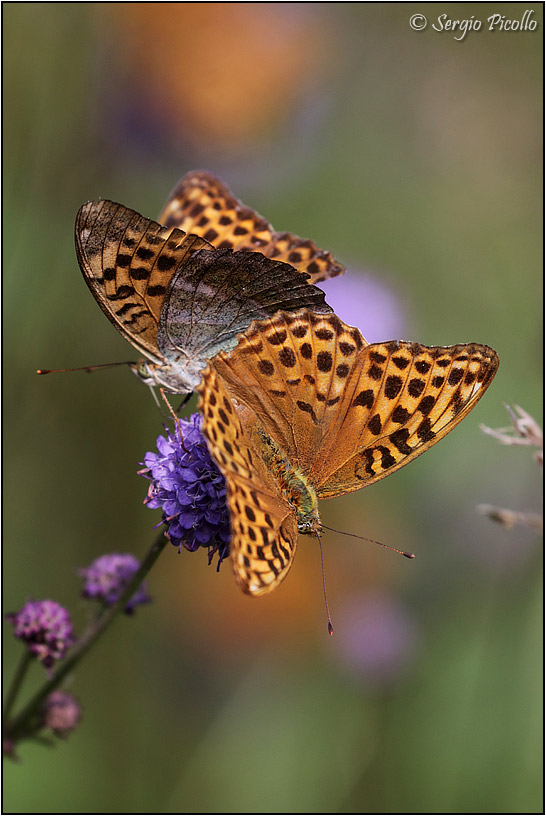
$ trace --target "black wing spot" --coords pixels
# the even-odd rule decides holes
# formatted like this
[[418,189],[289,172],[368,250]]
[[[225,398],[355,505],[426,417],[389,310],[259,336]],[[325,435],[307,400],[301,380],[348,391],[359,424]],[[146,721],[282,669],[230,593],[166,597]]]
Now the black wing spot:
[[392,421],[400,424],[404,424],[409,419],[410,415],[407,409],[400,405],[398,405],[393,412],[391,416]]
[[408,428],[402,428],[392,433],[389,437],[390,440],[400,453],[407,455],[411,453],[413,449],[406,443],[410,433]]
[[384,363],[386,359],[385,355],[381,353],[376,351],[372,351],[371,353],[370,351],[370,359],[374,362],[380,364]]
[[381,419],[379,414],[375,414],[368,422],[368,427],[373,434],[377,436],[381,433],[382,427]]
[[374,400],[374,393],[371,389],[367,389],[360,392],[354,400],[353,402],[353,406],[360,406],[368,408],[372,407]]
[[287,334],[286,330],[281,330],[283,331],[278,331],[274,332],[267,336],[268,342],[272,345],[281,345],[286,340]]
[[316,424],[317,420],[316,415],[313,408],[310,404],[300,400],[299,399],[296,403],[299,409],[307,413],[311,416],[312,421]]
[[149,260],[153,258],[155,254],[153,251],[146,247],[140,246],[136,252],[137,257],[142,260]]
[[451,386],[455,385],[459,383],[463,377],[464,373],[464,369],[460,368],[453,368],[450,373],[448,379],[448,384]]
[[424,416],[427,416],[431,411],[435,403],[435,397],[431,395],[426,395],[428,396],[423,397],[420,402],[417,408]]
[[278,356],[281,363],[286,367],[290,368],[295,366],[296,362],[296,358],[294,352],[288,347],[283,347]]
[[423,391],[425,387],[425,381],[418,378],[413,378],[410,382],[408,388],[409,393],[412,397],[416,397],[420,396]]
[[174,257],[167,255],[160,255],[157,260],[156,265],[157,269],[162,272],[169,271],[176,265],[176,260]]
[[395,364],[397,368],[401,370],[405,369],[408,365],[410,361],[409,359],[405,357],[401,357],[397,356],[392,358],[393,363]]
[[258,363],[258,368],[261,373],[267,376],[271,376],[274,372],[275,369],[273,364],[268,360],[260,360]]
[[385,384],[385,394],[388,399],[394,399],[400,392],[402,388],[402,380],[399,376],[395,375],[391,375],[387,377]]
[[317,356],[317,367],[319,371],[326,373],[330,371],[333,365],[333,360],[331,352],[327,351],[320,351]]

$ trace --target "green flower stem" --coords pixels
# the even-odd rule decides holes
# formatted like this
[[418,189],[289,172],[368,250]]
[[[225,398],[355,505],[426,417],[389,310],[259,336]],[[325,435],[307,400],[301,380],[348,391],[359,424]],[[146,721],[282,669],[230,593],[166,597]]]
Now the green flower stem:
[[15,674],[10,688],[6,698],[3,715],[4,722],[7,722],[10,713],[18,693],[21,687],[27,670],[32,660],[33,656],[31,652],[26,649],[22,656]]
[[68,653],[57,669],[51,677],[34,696],[27,705],[13,721],[5,726],[5,735],[15,743],[32,731],[33,719],[38,713],[44,700],[54,689],[58,687],[67,674],[74,669],[76,665],[106,630],[118,614],[124,610],[128,602],[140,585],[152,567],[167,543],[167,539],[162,530],[142,562],[139,568],[117,601],[111,606],[102,609]]

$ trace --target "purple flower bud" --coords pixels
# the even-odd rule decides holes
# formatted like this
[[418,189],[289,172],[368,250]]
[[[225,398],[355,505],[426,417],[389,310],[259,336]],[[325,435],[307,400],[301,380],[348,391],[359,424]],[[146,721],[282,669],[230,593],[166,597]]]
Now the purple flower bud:
[[8,757],[14,761],[18,759],[17,755],[15,753],[15,745],[13,741],[8,737],[3,737],[3,755]]
[[162,507],[163,520],[167,527],[167,536],[179,550],[182,546],[191,552],[205,546],[208,550],[209,563],[218,552],[218,567],[229,552],[230,528],[227,504],[225,479],[210,454],[205,440],[201,432],[201,414],[194,414],[187,420],[180,420],[173,433],[157,439],[157,453],[147,452],[144,458],[145,469],[139,472],[151,481],[145,503],[151,509]]
[[42,726],[49,729],[59,736],[65,736],[76,728],[81,718],[81,707],[79,702],[75,697],[68,693],[60,690],[56,690],[47,697],[44,704],[43,713],[43,721]]
[[57,602],[50,600],[30,601],[17,613],[11,613],[6,616],[8,620],[14,627],[14,635],[26,643],[31,653],[36,656],[46,668],[51,668],[56,660],[61,659],[74,641],[73,628],[68,612]]
[[[89,566],[80,570],[80,575],[86,580],[82,592],[83,597],[99,599],[107,606],[111,606],[116,602],[131,579],[140,566],[139,560],[133,554],[123,554],[114,553],[100,556]],[[137,605],[147,603],[151,600],[147,592],[146,582],[143,582],[126,605],[125,612],[131,614]]]

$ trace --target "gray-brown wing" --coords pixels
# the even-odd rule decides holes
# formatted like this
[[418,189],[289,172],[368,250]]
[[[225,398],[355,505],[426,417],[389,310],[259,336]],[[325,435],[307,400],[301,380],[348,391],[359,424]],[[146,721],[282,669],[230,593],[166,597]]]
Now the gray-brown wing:
[[290,265],[266,257],[258,252],[236,252],[226,249],[197,251],[181,266],[172,278],[160,319],[158,341],[160,351],[174,365],[185,365],[188,358],[199,361],[201,367],[218,352],[230,350],[237,344],[237,335],[245,331],[253,320],[271,317],[279,311],[293,312],[305,307],[317,314],[328,314],[333,310],[326,304],[323,291],[307,283],[307,275],[299,273]]

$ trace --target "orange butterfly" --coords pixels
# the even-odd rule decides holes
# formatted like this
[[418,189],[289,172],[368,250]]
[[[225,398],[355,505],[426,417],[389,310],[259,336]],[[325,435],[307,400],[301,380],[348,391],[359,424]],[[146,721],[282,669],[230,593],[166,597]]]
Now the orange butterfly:
[[283,313],[253,324],[230,354],[222,352],[208,363],[198,390],[204,419],[202,428],[212,454],[226,477],[231,524],[231,558],[238,584],[247,593],[258,596],[274,589],[286,576],[295,554],[298,533],[314,534],[322,530],[317,500],[342,495],[368,485],[392,473],[420,455],[453,429],[483,396],[498,368],[498,356],[490,347],[473,343],[446,347],[431,347],[399,341],[367,344],[357,329],[347,326],[333,314],[320,315],[304,310],[291,315]]

